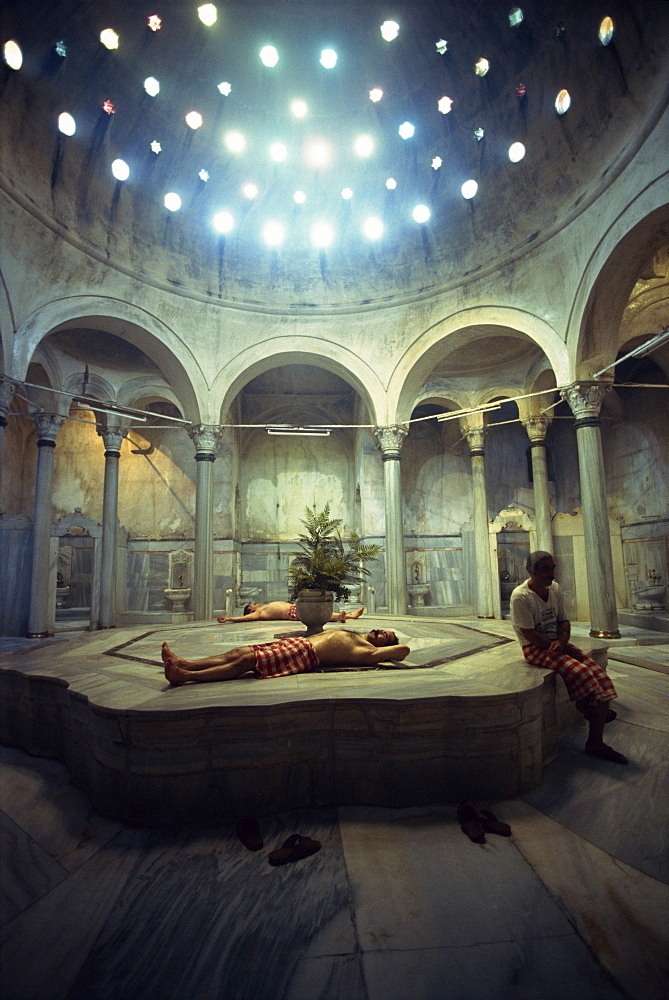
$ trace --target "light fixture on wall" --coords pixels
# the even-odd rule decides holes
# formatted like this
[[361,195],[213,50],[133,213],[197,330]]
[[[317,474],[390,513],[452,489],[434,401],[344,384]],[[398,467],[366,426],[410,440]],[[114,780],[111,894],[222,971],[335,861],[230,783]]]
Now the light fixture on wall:
[[267,433],[271,435],[304,436],[315,436],[324,437],[330,435],[330,429],[318,427],[295,427],[279,425],[266,426]]

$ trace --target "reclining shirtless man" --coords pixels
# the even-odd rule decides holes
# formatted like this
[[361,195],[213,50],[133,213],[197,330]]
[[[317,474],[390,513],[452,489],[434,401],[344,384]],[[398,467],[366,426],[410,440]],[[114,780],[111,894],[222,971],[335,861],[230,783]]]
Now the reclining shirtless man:
[[[220,616],[216,619],[220,624],[260,620],[265,621],[298,621],[296,605],[283,601],[273,601],[263,605],[252,603],[245,606],[243,616],[229,617]],[[365,607],[361,607],[353,612],[340,611],[332,614],[330,621],[344,623],[348,618],[357,620],[362,614]]]
[[262,678],[284,676],[313,670],[322,664],[374,665],[389,660],[404,660],[411,650],[407,645],[399,644],[395,633],[389,630],[374,629],[365,636],[345,630],[328,630],[312,636],[308,639],[301,637],[289,637],[270,643],[244,646],[216,655],[197,660],[186,660],[176,656],[165,642],[161,648],[166,678],[173,687],[189,682],[223,681],[235,679],[250,671]]

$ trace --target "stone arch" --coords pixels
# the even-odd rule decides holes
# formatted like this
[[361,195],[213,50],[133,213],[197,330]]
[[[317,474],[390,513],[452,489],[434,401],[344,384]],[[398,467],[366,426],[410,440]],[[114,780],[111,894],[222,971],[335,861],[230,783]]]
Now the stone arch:
[[390,421],[399,422],[406,420],[427,376],[437,362],[471,340],[476,327],[497,328],[501,332],[505,330],[512,336],[528,338],[541,350],[555,374],[558,384],[568,384],[569,368],[565,345],[555,330],[547,323],[531,313],[509,307],[479,306],[457,312],[435,324],[411,344],[398,364],[391,379],[388,394],[388,406]]
[[157,365],[179,398],[185,416],[196,424],[205,418],[201,410],[206,410],[209,394],[204,376],[193,354],[176,333],[153,314],[121,300],[98,296],[83,295],[53,300],[38,308],[26,319],[17,332],[13,374],[19,379],[23,377],[33,356],[48,334],[61,330],[88,325],[128,341],[148,355]]
[[254,345],[231,360],[219,373],[212,387],[212,398],[220,393],[222,399],[220,411],[223,419],[242,387],[253,378],[278,366],[300,364],[323,368],[349,383],[367,405],[372,423],[384,423],[386,418],[386,400],[384,388],[377,374],[351,351],[329,341],[320,341],[306,337],[294,337],[291,342],[291,350],[286,349],[286,338],[276,338]]

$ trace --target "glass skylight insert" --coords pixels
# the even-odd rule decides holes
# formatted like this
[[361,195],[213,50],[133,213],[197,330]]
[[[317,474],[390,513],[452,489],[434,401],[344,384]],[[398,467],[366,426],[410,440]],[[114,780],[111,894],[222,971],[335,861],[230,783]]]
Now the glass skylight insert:
[[232,215],[229,211],[223,210],[215,214],[213,218],[213,224],[217,231],[224,234],[230,232],[234,227],[234,219]]
[[284,227],[280,222],[274,221],[270,221],[263,227],[262,234],[265,243],[269,246],[274,248],[280,246],[283,242],[285,238],[285,231]]
[[476,75],[481,77],[485,76],[488,72],[490,67],[489,61],[485,58],[481,57],[475,64],[475,69]]
[[368,135],[362,135],[357,137],[354,143],[354,150],[357,155],[363,158],[369,157],[374,151],[374,141],[372,137]]
[[150,143],[150,147],[153,153],[157,155],[162,151],[162,147],[160,141],[154,140]]
[[439,99],[437,105],[439,110],[443,115],[448,114],[451,110],[453,104],[453,100],[449,96],[444,96]]
[[209,181],[209,173],[204,167],[198,172],[198,176],[201,181],[205,183]]
[[565,114],[569,109],[571,105],[571,98],[569,93],[566,89],[562,89],[558,94],[555,101],[555,106],[556,112],[560,115]]
[[325,249],[331,246],[334,240],[334,232],[331,225],[326,222],[320,221],[311,226],[310,237],[312,245],[316,248]]
[[353,196],[353,190],[349,187],[344,187],[341,192],[341,197],[345,200],[351,200]]
[[364,221],[362,229],[365,236],[371,240],[379,240],[383,235],[384,229],[383,222],[377,217],[369,217]]
[[261,61],[266,67],[271,68],[275,67],[279,60],[278,50],[273,45],[267,45],[262,48],[260,52],[260,57]]
[[272,160],[277,163],[283,162],[287,159],[288,152],[287,148],[283,142],[273,142],[269,149],[269,153]]
[[484,129],[481,127],[477,127],[474,131],[473,135],[478,142],[482,141],[485,135]]
[[74,135],[76,131],[76,124],[72,115],[66,112],[64,112],[59,115],[58,122],[58,127],[61,133],[68,136]]
[[611,17],[607,16],[602,19],[599,28],[598,35],[600,43],[604,46],[607,46],[611,41],[613,37],[615,29],[614,23]]
[[100,41],[107,49],[112,50],[118,49],[119,43],[119,35],[111,28],[106,28],[100,34]]
[[337,62],[337,54],[335,50],[329,48],[321,50],[320,62],[323,67],[327,69],[331,69],[335,67]]
[[115,107],[112,101],[107,98],[102,104],[102,108],[107,114],[111,115],[115,113]]
[[448,41],[442,38],[436,42],[436,47],[437,51],[440,55],[444,55],[447,51],[448,47]]
[[524,158],[526,151],[524,144],[520,142],[514,142],[510,147],[508,152],[509,160],[514,163],[519,162]]
[[418,204],[413,208],[412,216],[415,221],[420,224],[426,223],[429,219],[431,214],[429,207],[423,204]]
[[304,191],[300,190],[296,190],[293,195],[293,199],[295,203],[300,205],[305,203],[306,199],[306,195]]
[[397,187],[397,183],[396,178],[390,177],[386,179],[385,185],[388,190],[395,190]]
[[201,114],[195,111],[191,111],[185,116],[185,120],[191,129],[196,130],[200,128],[203,124],[203,120]]
[[181,208],[182,202],[181,198],[176,192],[168,192],[164,198],[164,204],[167,209],[172,212],[176,212]]
[[65,46],[64,40],[60,40],[54,45],[54,50],[59,57],[65,58],[67,54],[66,44]]
[[431,162],[432,169],[436,171],[442,166],[443,161],[441,157],[435,156]]
[[159,81],[153,77],[149,77],[145,79],[143,87],[148,95],[153,97],[157,96],[160,91],[160,86]]
[[383,95],[383,90],[377,87],[369,90],[369,97],[372,102],[377,103],[382,99]]
[[215,5],[211,3],[205,4],[198,7],[198,16],[202,23],[208,26],[212,26],[217,21],[217,9]]
[[152,32],[157,32],[162,27],[162,21],[160,17],[156,15],[151,15],[147,17],[147,25]]
[[256,184],[252,182],[246,182],[242,187],[242,192],[243,196],[249,200],[252,200],[256,198],[258,194],[258,188]]
[[114,177],[119,181],[124,181],[128,179],[130,172],[128,164],[122,159],[118,158],[113,161],[111,165],[111,170]]
[[461,190],[462,197],[468,200],[474,198],[478,190],[478,185],[476,181],[471,179],[463,183]]
[[401,124],[398,130],[399,134],[402,138],[406,140],[412,137],[415,133],[415,126],[407,121]]
[[229,96],[232,88],[230,83],[226,81],[219,83],[217,88],[223,96]]
[[307,147],[307,159],[312,166],[320,168],[325,167],[330,162],[331,154],[331,150],[328,144],[323,141],[314,141]]
[[522,9],[516,6],[509,12],[508,18],[510,26],[516,26],[520,24],[524,19],[524,15]]
[[231,131],[225,135],[224,141],[227,148],[230,152],[237,154],[242,153],[246,147],[246,141],[243,135],[237,131]]
[[397,37],[399,32],[399,25],[397,22],[390,20],[386,20],[380,27],[381,34],[384,40],[391,41]]
[[291,103],[290,108],[292,115],[297,118],[301,118],[305,117],[308,111],[308,107],[306,103],[303,99],[294,99]]

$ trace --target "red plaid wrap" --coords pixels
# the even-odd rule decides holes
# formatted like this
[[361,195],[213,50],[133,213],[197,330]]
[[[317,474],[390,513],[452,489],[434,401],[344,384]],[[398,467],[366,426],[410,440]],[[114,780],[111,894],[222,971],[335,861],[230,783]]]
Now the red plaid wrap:
[[614,685],[604,670],[589,656],[581,651],[578,653],[584,658],[582,663],[567,653],[551,654],[531,644],[522,645],[523,654],[526,661],[533,665],[555,670],[563,678],[571,701],[578,701],[587,697],[591,704],[608,701],[617,697]]
[[255,660],[255,671],[261,678],[285,676],[308,671],[319,666],[319,659],[313,646],[309,640],[301,637],[291,637],[265,644],[251,645]]
[[296,605],[292,603],[289,607],[288,616],[288,620],[295,621],[299,620],[297,612]]

